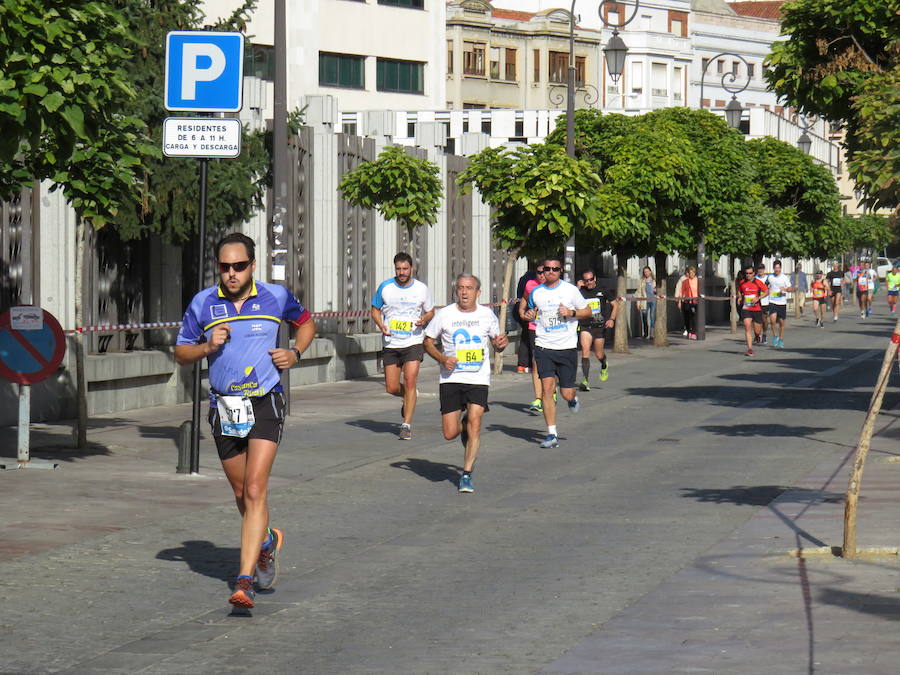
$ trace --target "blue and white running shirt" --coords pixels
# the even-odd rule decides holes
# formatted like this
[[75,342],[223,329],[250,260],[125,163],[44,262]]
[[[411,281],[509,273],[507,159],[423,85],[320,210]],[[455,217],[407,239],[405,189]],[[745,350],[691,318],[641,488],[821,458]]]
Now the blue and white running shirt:
[[176,345],[206,343],[214,326],[227,323],[231,326],[230,339],[208,357],[211,405],[215,406],[215,394],[237,396],[261,396],[271,391],[281,391],[280,371],[273,363],[268,350],[277,348],[279,327],[283,319],[298,327],[311,319],[310,314],[284,286],[254,281],[249,296],[243,303],[240,312],[236,312],[234,304],[225,297],[218,285],[206,289],[195,295],[184,315],[183,322],[176,341]]
[[402,348],[423,343],[424,338],[423,327],[414,325],[423,315],[433,309],[434,304],[428,287],[419,280],[413,279],[405,286],[400,286],[394,277],[379,284],[371,304],[374,308],[382,310],[383,324],[389,328],[391,336],[383,336],[385,348]]

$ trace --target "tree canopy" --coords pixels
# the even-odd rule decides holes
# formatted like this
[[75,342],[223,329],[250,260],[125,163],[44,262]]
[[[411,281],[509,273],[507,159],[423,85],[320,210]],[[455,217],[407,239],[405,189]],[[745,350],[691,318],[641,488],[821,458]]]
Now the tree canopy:
[[[161,157],[162,120],[168,115],[162,104],[166,32],[203,28],[202,0],[163,0],[151,3],[144,0],[74,0],[62,3],[49,0],[6,0],[0,4],[0,129],[0,198],[7,198],[38,180],[51,180],[82,218],[97,228],[110,223],[124,240],[155,232],[176,243],[185,240],[195,229],[198,221],[197,162]],[[269,163],[265,134],[245,131],[239,159],[209,160],[208,219],[227,226],[247,219],[262,203]],[[247,0],[229,16],[208,27],[220,30],[242,30],[257,1]]]
[[795,0],[782,5],[782,32],[786,40],[774,43],[767,64],[766,78],[773,90],[804,114],[816,115],[845,128],[849,169],[859,188],[868,195],[864,201],[871,207],[895,207],[900,199],[900,148],[897,143],[900,124],[900,13],[894,0]]
[[415,227],[436,222],[443,190],[442,183],[438,177],[439,169],[433,162],[411,156],[402,146],[386,146],[375,161],[365,162],[344,175],[338,187],[345,199],[351,203],[366,208],[376,208],[386,219],[396,219],[411,232]]
[[49,179],[62,188],[67,199],[85,219],[100,227],[116,217],[125,204],[140,204],[143,185],[141,164],[161,152],[147,140],[144,121],[128,112],[124,103],[137,97],[124,68],[136,45],[125,19],[106,2],[82,0],[61,3],[44,0],[8,0],[0,4],[0,124],[0,196],[7,198],[38,180]]

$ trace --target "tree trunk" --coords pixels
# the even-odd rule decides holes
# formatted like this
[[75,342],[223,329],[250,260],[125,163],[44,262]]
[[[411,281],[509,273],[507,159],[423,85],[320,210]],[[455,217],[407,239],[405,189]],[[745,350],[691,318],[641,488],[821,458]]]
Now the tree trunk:
[[892,339],[885,352],[882,367],[875,386],[867,415],[862,427],[849,480],[845,503],[842,556],[846,558],[857,557],[856,539],[856,524],[857,506],[865,460],[869,449],[876,419],[880,411],[884,395],[900,342],[900,317],[896,322]]
[[733,335],[737,332],[738,316],[736,301],[736,289],[734,263],[734,256],[732,255],[728,257],[730,262],[729,271],[730,276],[729,281],[729,294],[732,299],[730,301],[730,331]]
[[[75,434],[75,441],[78,449],[85,449],[87,445],[87,409],[85,371],[84,334],[80,331],[75,333],[73,337],[75,357],[76,383],[76,406],[77,414]],[[75,328],[81,328],[84,324],[84,304],[83,281],[85,272],[86,224],[80,218],[76,222],[75,281],[74,303],[75,307]]]
[[[655,346],[660,347],[664,347],[668,345],[667,334],[667,305],[668,301],[666,297],[657,299],[654,341]],[[668,273],[666,265],[668,256],[663,253],[656,253],[654,257],[655,261],[657,284],[659,296],[667,296],[668,292]]]
[[[518,259],[521,248],[520,246],[509,251],[507,260],[505,264],[502,288],[502,296],[500,300],[499,322],[501,331],[505,333],[506,329],[510,295],[512,274],[515,263]],[[494,374],[501,374],[503,367],[503,352],[495,352]],[[524,335],[519,337],[524,340]]]
[[[631,307],[627,300],[621,300],[619,306],[619,310],[614,330],[614,347],[613,351],[616,353],[629,353],[628,342],[628,324],[629,312]],[[626,281],[626,265],[627,257],[621,253],[616,253],[617,279],[616,294],[617,298],[625,298],[627,292]]]

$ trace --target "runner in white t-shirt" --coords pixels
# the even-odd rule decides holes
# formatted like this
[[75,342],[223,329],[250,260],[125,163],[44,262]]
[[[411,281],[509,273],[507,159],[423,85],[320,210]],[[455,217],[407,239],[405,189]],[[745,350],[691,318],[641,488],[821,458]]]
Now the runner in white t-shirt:
[[[474,492],[471,476],[479,448],[483,414],[488,410],[488,392],[490,381],[490,356],[489,343],[498,351],[502,351],[508,344],[507,336],[500,331],[498,319],[491,309],[476,303],[481,289],[480,279],[470,274],[459,274],[456,280],[457,303],[439,309],[425,330],[424,349],[441,365],[439,383],[442,426],[445,439],[451,440],[462,434],[465,450],[463,469],[458,488],[463,493]],[[441,350],[437,349],[436,340],[441,342]]]
[[[381,283],[373,297],[370,316],[383,334],[384,349],[381,354],[385,380],[385,388],[388,393],[403,398],[399,436],[401,440],[411,440],[411,426],[417,399],[416,383],[424,352],[422,344],[424,338],[423,329],[434,315],[434,306],[429,289],[424,283],[413,278],[412,257],[401,251],[394,258],[395,277]],[[401,385],[401,373],[404,379]]]
[[856,274],[855,281],[857,294],[860,310],[860,318],[867,318],[871,315],[872,309],[872,300],[874,296],[877,275],[875,271],[871,269],[869,261],[866,260],[861,263],[861,268]]
[[535,288],[529,297],[526,318],[536,322],[535,347],[535,359],[542,385],[544,417],[548,427],[548,434],[541,444],[542,448],[559,447],[556,423],[556,407],[553,395],[558,377],[561,396],[567,401],[571,413],[579,412],[579,402],[576,394],[575,383],[577,364],[577,332],[578,320],[589,318],[592,314],[591,309],[577,287],[560,279],[563,264],[556,258],[548,258],[543,263],[545,283]]
[[772,346],[783,348],[784,344],[783,338],[786,319],[786,313],[787,295],[795,290],[791,284],[790,277],[782,273],[782,262],[776,259],[773,263],[773,273],[768,276],[767,280],[769,291],[768,295],[769,303],[769,319],[772,329]]

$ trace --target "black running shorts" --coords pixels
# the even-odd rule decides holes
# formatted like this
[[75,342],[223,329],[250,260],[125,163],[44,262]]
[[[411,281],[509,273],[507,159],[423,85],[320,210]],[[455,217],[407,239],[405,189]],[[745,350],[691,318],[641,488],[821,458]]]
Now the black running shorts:
[[280,443],[282,436],[286,404],[283,392],[270,392],[262,396],[252,398],[252,402],[255,422],[247,437],[241,438],[222,435],[218,408],[210,406],[209,419],[213,436],[220,459],[225,460],[238,455],[246,450],[250,439],[260,439]]
[[752,319],[752,321],[759,324],[763,323],[763,312],[760,310],[749,310],[743,308],[738,311],[742,322],[745,319]]
[[769,314],[774,316],[779,319],[784,320],[786,319],[786,305],[776,304],[769,304]]
[[442,415],[467,409],[469,403],[480,405],[486,413],[489,409],[488,400],[489,385],[483,385],[448,382],[439,384],[440,408]]
[[401,366],[407,362],[414,361],[423,361],[424,357],[424,348],[423,344],[417,344],[402,348],[384,348],[381,354],[383,366],[395,365]]
[[557,377],[560,388],[574,388],[578,357],[578,348],[564,349],[547,349],[536,345],[535,350],[535,359],[540,379]]

